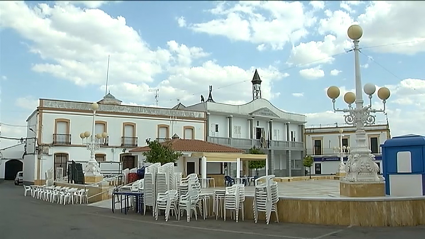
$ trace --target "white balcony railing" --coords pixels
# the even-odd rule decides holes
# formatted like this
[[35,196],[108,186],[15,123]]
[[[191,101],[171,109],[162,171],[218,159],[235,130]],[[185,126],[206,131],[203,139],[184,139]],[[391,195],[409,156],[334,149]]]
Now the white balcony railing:
[[243,139],[239,138],[217,137],[208,137],[208,141],[210,142],[233,147],[240,148],[248,149],[252,147],[266,148],[278,150],[292,149],[293,150],[304,150],[304,145],[302,142],[286,141],[268,140],[262,141],[258,139]]

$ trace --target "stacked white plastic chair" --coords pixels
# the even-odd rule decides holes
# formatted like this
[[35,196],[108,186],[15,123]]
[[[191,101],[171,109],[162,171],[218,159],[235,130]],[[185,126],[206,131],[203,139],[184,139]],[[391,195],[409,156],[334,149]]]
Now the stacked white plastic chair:
[[197,209],[199,209],[202,215],[202,208],[200,202],[199,194],[201,193],[201,189],[199,181],[197,174],[190,174],[185,178],[181,179],[178,190],[179,196],[179,214],[178,218],[180,219],[181,212],[186,210],[187,216],[187,220],[189,223],[192,213],[196,214],[195,215],[195,219],[197,219]]
[[155,210],[155,219],[158,220],[159,210],[164,210],[165,212],[165,221],[168,221],[170,214],[170,212],[173,212],[177,219],[178,211],[177,213],[179,199],[178,196],[177,190],[169,190],[164,193],[159,193],[157,194]]
[[150,206],[153,210],[154,213],[154,209],[156,201],[156,190],[155,183],[156,175],[158,171],[158,169],[161,165],[159,163],[155,163],[145,168],[144,183],[144,214],[146,214],[146,208]]
[[182,173],[180,172],[175,172],[174,175],[174,181],[172,185],[172,189],[174,189],[178,190],[180,184],[182,179]]
[[156,176],[156,183],[155,181],[156,189],[156,193],[164,193],[170,189],[172,189],[173,178],[174,172],[174,164],[172,163],[168,163],[163,165],[158,168],[158,172]]
[[257,223],[258,221],[258,216],[259,212],[265,212],[266,219],[266,223],[269,224],[272,211],[275,212],[276,220],[278,223],[278,209],[277,204],[279,200],[278,193],[278,188],[277,183],[272,179],[276,176],[273,175],[268,176],[260,177],[258,181],[260,182],[264,180],[264,183],[258,183],[255,188],[253,204],[254,222]]
[[224,198],[224,222],[226,219],[226,214],[227,210],[231,210],[234,211],[235,218],[236,222],[238,222],[239,214],[240,209],[242,213],[242,220],[244,220],[244,210],[245,192],[245,188],[243,184],[236,184],[226,188],[226,192]]

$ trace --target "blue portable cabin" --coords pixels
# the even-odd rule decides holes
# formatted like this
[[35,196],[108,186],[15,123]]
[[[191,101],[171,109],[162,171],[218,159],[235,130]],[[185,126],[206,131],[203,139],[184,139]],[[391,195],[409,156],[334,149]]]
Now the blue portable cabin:
[[423,136],[410,134],[410,135],[395,137],[386,141],[381,145],[382,149],[383,177],[385,177],[386,194],[394,196],[416,196],[425,195],[425,137]]

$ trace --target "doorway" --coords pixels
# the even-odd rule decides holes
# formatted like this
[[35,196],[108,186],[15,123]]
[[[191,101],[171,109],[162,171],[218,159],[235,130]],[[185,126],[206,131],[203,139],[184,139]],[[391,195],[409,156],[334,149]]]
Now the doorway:
[[195,162],[187,162],[186,165],[186,171],[187,175],[194,173],[195,173]]
[[5,164],[5,180],[14,180],[18,172],[23,170],[23,162],[19,160],[14,159],[7,161]]
[[121,155],[122,170],[127,169],[132,169],[136,167],[136,160],[135,156],[131,155]]
[[263,128],[258,128],[257,126],[256,131],[256,139],[261,139],[263,135],[262,132],[263,134]]
[[321,163],[316,163],[315,166],[315,174],[319,174],[320,176],[321,172]]

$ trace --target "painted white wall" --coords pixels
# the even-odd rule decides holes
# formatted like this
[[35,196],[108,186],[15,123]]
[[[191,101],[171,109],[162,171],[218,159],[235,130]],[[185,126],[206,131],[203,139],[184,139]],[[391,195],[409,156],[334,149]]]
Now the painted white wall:
[[[233,126],[232,133],[233,131],[232,137],[235,138],[249,138],[249,122],[246,118],[238,117],[233,117]],[[235,132],[235,127],[240,127],[240,134],[237,134],[237,132]]]
[[[209,118],[209,129],[208,136],[213,137],[228,137],[229,123],[228,115],[224,115],[220,113],[211,112]],[[253,117],[250,115],[244,115],[246,116],[238,115],[233,115],[232,122],[232,138],[250,139],[250,125],[249,121]],[[272,125],[272,140],[285,141],[287,140],[287,122],[282,122],[277,120],[273,120]],[[269,131],[269,118],[259,117],[255,117],[253,120],[253,137],[256,138],[256,133],[255,128],[261,128],[265,130],[266,138]],[[294,137],[296,142],[303,142],[303,134],[301,128],[299,124],[289,124],[289,132],[294,131]],[[235,133],[235,126],[240,128],[240,134]],[[215,125],[218,124],[219,132],[215,132]]]
[[[321,175],[332,174],[336,174],[336,173],[339,168],[340,161],[325,161],[321,162],[314,162],[311,168],[312,175],[316,174],[315,173],[315,164],[321,164]],[[381,175],[383,171],[382,164],[382,160],[377,160],[374,162],[379,163],[379,164]],[[345,160],[344,162],[346,162]]]
[[[204,121],[194,121],[177,119],[173,121],[162,118],[151,118],[136,116],[121,116],[113,115],[97,114],[95,118],[98,121],[107,121],[107,131],[109,138],[109,146],[121,146],[121,137],[123,137],[123,123],[127,122],[136,124],[136,135],[138,138],[138,146],[145,146],[146,144],[145,140],[148,138],[155,139],[158,137],[158,125],[162,124],[169,125],[169,135],[170,137],[175,133],[179,135],[182,139],[184,130],[183,129],[184,126],[193,126],[195,130],[195,139],[203,140],[205,136],[204,131]],[[42,117],[43,121],[42,138],[41,143],[45,143],[49,144],[53,142],[53,135],[55,131],[55,119],[66,119],[70,120],[70,124],[71,144],[82,144],[80,133],[87,131],[91,132],[92,126],[92,114],[84,113],[74,113],[60,112],[44,111]]]
[[0,158],[0,179],[4,179],[5,173],[5,165],[8,161],[13,159],[17,159],[22,161],[22,159],[24,151],[24,144],[18,144],[13,147],[10,147],[3,150],[1,150],[2,158]]
[[[54,155],[57,153],[68,153],[70,161],[88,161],[91,152],[87,150],[80,137],[80,133],[87,131],[91,132],[92,128],[92,114],[78,112],[44,110],[42,116],[41,140],[37,144],[47,144],[50,148],[48,154],[42,154],[40,163],[41,169],[40,175],[43,180],[45,171],[54,167]],[[121,145],[123,134],[123,123],[127,122],[136,124],[136,137],[138,137],[138,147],[146,146],[146,138],[156,139],[158,136],[158,125],[169,125],[169,138],[175,133],[183,139],[185,125],[194,127],[194,133],[195,139],[201,140],[205,140],[205,124],[203,119],[195,120],[185,120],[177,118],[172,121],[168,118],[135,116],[114,114],[96,114],[95,121],[107,121],[107,126],[106,130],[109,138],[109,145],[96,151],[96,154],[106,154],[106,161],[120,162],[120,155],[124,149]],[[53,138],[55,131],[55,119],[66,119],[70,121],[71,146],[52,146]],[[37,155],[28,155],[25,157],[24,170],[24,180],[31,182],[35,180],[37,176]],[[40,134],[38,124],[38,117],[37,112],[29,117],[27,123],[28,127],[27,138],[34,138]],[[27,148],[28,152],[35,152],[34,148],[36,144],[35,139],[27,141]],[[116,168],[118,164],[105,165],[107,164],[101,164],[102,169]],[[32,128],[35,132],[28,129]]]
[[[306,141],[305,143],[307,151],[307,154],[313,154],[313,149],[314,143],[312,138],[323,137],[322,144],[322,148],[323,154],[330,155],[336,154],[332,151],[334,147],[339,147],[340,142],[339,139],[340,134],[339,131],[340,128],[334,127],[336,128],[320,129],[315,130],[315,134],[309,134],[306,128]],[[383,144],[388,138],[387,130],[386,126],[375,126],[373,127],[367,127],[366,129],[367,139],[369,135],[379,135],[378,144]],[[355,144],[355,133],[343,133],[344,137],[348,137],[348,143],[350,147]],[[374,131],[372,132],[369,131],[373,129],[374,130],[378,129],[383,131],[379,132]],[[379,146],[379,152],[381,152],[381,148]],[[368,139],[369,148],[370,147],[370,143]],[[348,128],[342,128],[346,130]]]
[[274,121],[272,127],[273,132],[272,133],[272,140],[282,141],[286,141],[286,128],[285,123],[282,122],[278,122]]
[[[228,120],[226,116],[220,115],[211,115],[210,113],[209,119],[209,123],[208,121],[209,127],[209,136],[218,137],[228,137]],[[216,132],[216,123],[218,126],[218,132]]]

